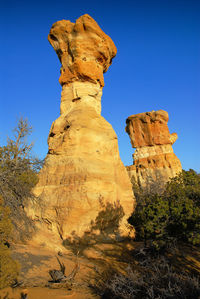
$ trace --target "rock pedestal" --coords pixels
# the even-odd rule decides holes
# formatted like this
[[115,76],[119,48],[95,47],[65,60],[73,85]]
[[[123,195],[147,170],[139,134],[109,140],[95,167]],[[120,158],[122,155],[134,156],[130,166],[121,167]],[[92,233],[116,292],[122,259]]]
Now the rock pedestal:
[[127,236],[130,232],[127,219],[133,211],[134,201],[131,184],[126,170],[119,156],[118,143],[117,137],[112,127],[101,115],[101,104],[102,88],[104,84],[103,73],[106,72],[116,54],[116,47],[110,38],[103,32],[95,21],[88,15],[83,15],[74,23],[64,20],[57,22],[52,26],[48,38],[62,63],[60,81],[62,87],[60,117],[54,121],[51,127],[48,139],[49,150],[45,160],[45,164],[39,175],[39,181],[34,191],[38,199],[38,205],[28,209],[28,213],[35,221],[40,232],[45,230],[52,232],[63,240],[70,240],[91,237],[106,239]]
[[129,135],[131,141],[132,147],[136,149],[133,155],[133,165],[127,167],[130,178],[142,187],[147,187],[151,185],[162,189],[165,183],[171,178],[177,175],[182,169],[180,161],[173,152],[172,145],[177,140],[177,134],[175,133],[170,134],[167,124],[168,120],[168,113],[162,110],[158,110],[129,116],[126,121],[126,131]]

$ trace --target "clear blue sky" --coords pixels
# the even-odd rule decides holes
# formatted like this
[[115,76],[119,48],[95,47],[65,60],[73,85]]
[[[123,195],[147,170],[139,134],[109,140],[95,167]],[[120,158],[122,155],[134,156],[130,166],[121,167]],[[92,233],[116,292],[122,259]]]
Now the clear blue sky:
[[51,124],[59,115],[61,87],[58,82],[60,64],[55,52],[48,42],[47,37],[52,24],[60,19],[68,19],[74,22],[79,16],[88,13],[97,21],[100,26],[114,41],[118,50],[117,55],[105,76],[105,86],[102,99],[102,114],[112,125],[118,136],[120,153],[123,162],[127,165],[132,164],[132,155],[133,151],[128,136],[125,132],[125,121],[128,116],[142,112],[161,109],[168,111],[170,132],[177,132],[179,138],[173,146],[175,153],[181,161],[184,169],[193,168],[200,173],[200,44],[200,0],[182,0],[156,0],[91,1],[87,0],[65,1],[58,0],[40,1],[0,0],[0,34],[1,38],[0,57],[0,97],[1,101],[0,118],[0,145],[4,144],[16,122],[17,117],[21,115],[28,118],[34,129],[32,138],[35,142],[34,153],[43,158],[47,152],[47,137]]

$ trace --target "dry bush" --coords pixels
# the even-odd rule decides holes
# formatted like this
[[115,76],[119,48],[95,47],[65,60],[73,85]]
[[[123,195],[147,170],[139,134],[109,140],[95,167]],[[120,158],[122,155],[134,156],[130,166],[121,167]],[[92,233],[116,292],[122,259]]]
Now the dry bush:
[[1,289],[12,284],[16,279],[19,271],[19,267],[18,263],[13,260],[10,253],[10,249],[8,248],[9,240],[12,229],[12,225],[10,217],[10,212],[8,207],[5,207],[2,198],[0,198],[0,289]]
[[30,220],[26,215],[24,208],[26,201],[33,198],[32,189],[38,181],[37,172],[42,165],[42,161],[32,156],[32,149],[33,145],[32,143],[28,143],[27,138],[33,130],[29,125],[27,119],[20,118],[16,127],[14,130],[14,134],[13,138],[8,138],[6,145],[0,147],[0,194],[4,200],[5,205],[10,208],[14,230],[13,238],[16,240],[22,240],[28,238],[32,231],[32,224]]
[[198,299],[200,295],[200,282],[198,277],[183,273],[179,273],[173,270],[168,261],[163,257],[154,259],[148,256],[146,262],[143,260],[142,266],[136,270],[133,269],[129,266],[124,274],[118,272],[112,273],[108,278],[104,273],[104,277],[99,277],[96,284],[91,286],[95,293],[106,299],[110,298],[115,299],[131,299],[135,298],[140,299],[140,298],[149,299],[178,299],[176,298],[185,299]]

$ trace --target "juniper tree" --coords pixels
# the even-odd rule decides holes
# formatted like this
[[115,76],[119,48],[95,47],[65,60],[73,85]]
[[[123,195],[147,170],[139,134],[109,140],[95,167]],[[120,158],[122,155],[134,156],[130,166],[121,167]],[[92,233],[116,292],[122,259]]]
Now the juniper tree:
[[158,249],[163,246],[169,244],[173,241],[180,241],[192,243],[194,245],[200,245],[200,175],[193,170],[185,171],[184,170],[176,177],[171,179],[167,184],[164,192],[160,193],[148,193],[135,185],[137,206],[133,214],[129,220],[136,230],[136,239],[140,240],[144,240],[145,246],[147,245],[147,240],[151,241]]

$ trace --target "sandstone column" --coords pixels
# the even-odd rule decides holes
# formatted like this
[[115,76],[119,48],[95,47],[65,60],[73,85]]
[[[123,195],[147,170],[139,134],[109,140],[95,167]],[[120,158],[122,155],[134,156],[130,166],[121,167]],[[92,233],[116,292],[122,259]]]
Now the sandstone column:
[[170,134],[167,124],[168,120],[168,113],[162,110],[158,110],[129,116],[126,121],[126,131],[129,135],[131,141],[132,147],[136,149],[133,155],[133,165],[127,167],[130,178],[138,183],[142,187],[147,187],[153,185],[159,189],[162,189],[165,183],[171,178],[177,175],[182,169],[180,161],[173,152],[172,145],[177,140],[177,134],[175,133]]
[[45,160],[45,164],[39,175],[39,182],[34,191],[39,200],[38,208],[29,208],[29,214],[35,221],[40,231],[48,230],[58,235],[63,239],[96,235],[106,239],[118,237],[129,234],[127,219],[133,211],[134,201],[131,184],[126,170],[119,156],[118,143],[117,137],[112,127],[101,115],[101,99],[104,82],[103,73],[107,71],[117,51],[113,41],[103,32],[95,21],[88,15],[82,15],[75,23],[65,20],[56,22],[51,28],[48,39],[59,57],[61,64],[61,75],[59,81],[62,86],[60,117],[54,121],[51,127],[48,139],[49,150]]

